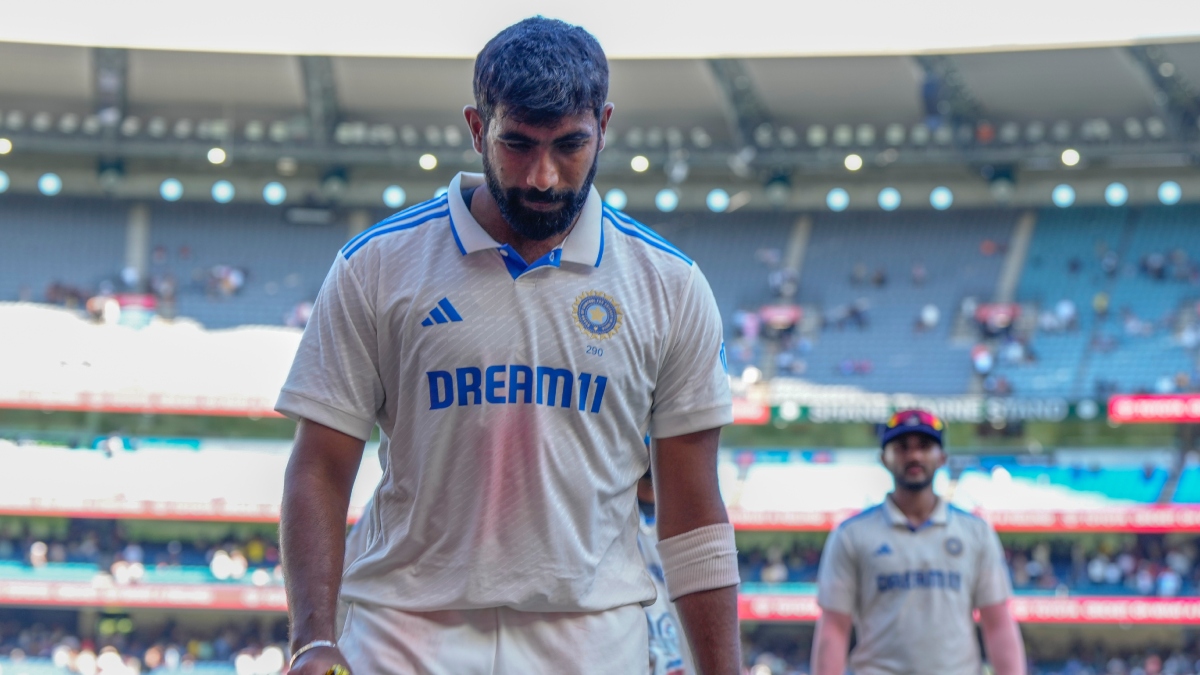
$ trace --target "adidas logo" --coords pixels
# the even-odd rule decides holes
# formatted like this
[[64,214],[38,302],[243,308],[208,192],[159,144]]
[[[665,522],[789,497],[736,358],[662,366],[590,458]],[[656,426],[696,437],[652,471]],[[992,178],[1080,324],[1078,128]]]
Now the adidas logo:
[[442,324],[450,322],[460,322],[464,320],[448,299],[444,297],[438,303],[429,313],[429,315],[421,322],[421,326],[427,327],[436,324]]
[[891,555],[892,551],[888,544],[884,543],[875,551],[874,555],[876,556]]

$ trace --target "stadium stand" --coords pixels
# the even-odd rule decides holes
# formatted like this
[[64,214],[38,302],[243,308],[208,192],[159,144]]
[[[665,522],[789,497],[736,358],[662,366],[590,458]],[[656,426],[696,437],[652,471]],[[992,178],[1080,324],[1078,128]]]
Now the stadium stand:
[[[926,394],[953,394],[965,392],[972,373],[967,351],[950,342],[953,321],[964,298],[991,299],[1003,262],[1003,252],[1017,215],[1000,210],[948,213],[824,213],[816,216],[799,285],[800,302],[823,313],[825,329],[814,338],[804,377],[818,383],[853,384],[869,390]],[[935,327],[918,333],[914,326],[924,306],[935,305],[941,316]],[[840,321],[840,314],[857,302],[864,305],[866,317],[860,328],[854,321]],[[845,364],[869,362],[866,368],[847,369]],[[914,266],[923,267],[923,274],[914,274]]]
[[1186,311],[1185,302],[1197,299],[1196,266],[1192,259],[1200,256],[1200,238],[1192,231],[1200,212],[1192,206],[1130,208],[1092,208],[1043,210],[1040,214],[1016,300],[1040,318],[1065,301],[1072,306],[1073,325],[1048,328],[1041,318],[1028,340],[1030,353],[1036,356],[1018,364],[1001,359],[996,371],[1009,379],[1015,394],[1038,396],[1101,396],[1115,392],[1167,392],[1190,389],[1195,372],[1195,311]]
[[20,251],[20,255],[6,255],[0,269],[0,301],[56,301],[51,287],[56,284],[63,303],[75,288],[85,296],[71,298],[79,306],[105,281],[118,281],[124,261],[127,206],[114,201],[67,198],[52,201],[17,195],[4,195],[0,204],[0,238],[6,251]]
[[[314,300],[337,251],[347,238],[346,228],[338,225],[293,225],[285,222],[279,209],[264,206],[185,204],[155,204],[151,213],[152,277],[173,277],[178,285],[176,314],[195,319],[210,329],[252,324],[281,325],[298,303]],[[241,275],[241,282],[224,280],[221,275]]]

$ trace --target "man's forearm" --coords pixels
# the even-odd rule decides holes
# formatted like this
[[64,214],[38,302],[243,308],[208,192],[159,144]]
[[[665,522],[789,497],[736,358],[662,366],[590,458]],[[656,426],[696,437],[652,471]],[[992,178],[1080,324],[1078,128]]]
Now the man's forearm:
[[335,616],[344,562],[346,523],[350,494],[358,464],[339,463],[321,451],[321,430],[314,431],[307,437],[303,428],[286,473],[280,528],[282,563],[288,599],[293,650],[314,640],[335,640]]
[[996,675],[1025,675],[1026,669],[1024,648],[1017,625],[1014,621],[993,630],[984,632],[984,639],[989,661]]
[[675,603],[692,651],[698,675],[717,675],[736,674],[741,672],[740,634],[737,617],[737,585],[724,588],[698,592],[679,597]]
[[850,630],[848,618],[844,618],[839,621],[825,616],[818,621],[813,641],[813,649],[811,666],[813,675],[844,675],[846,669],[847,653],[849,645]]

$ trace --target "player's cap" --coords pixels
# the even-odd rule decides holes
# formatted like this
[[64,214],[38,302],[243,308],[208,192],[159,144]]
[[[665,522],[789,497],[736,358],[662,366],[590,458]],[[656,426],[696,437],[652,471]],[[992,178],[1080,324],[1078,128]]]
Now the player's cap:
[[883,427],[881,433],[881,446],[885,446],[891,441],[900,436],[910,433],[921,433],[934,439],[939,445],[943,445],[943,433],[945,429],[945,425],[942,420],[935,415],[927,411],[918,409],[910,409],[896,412]]

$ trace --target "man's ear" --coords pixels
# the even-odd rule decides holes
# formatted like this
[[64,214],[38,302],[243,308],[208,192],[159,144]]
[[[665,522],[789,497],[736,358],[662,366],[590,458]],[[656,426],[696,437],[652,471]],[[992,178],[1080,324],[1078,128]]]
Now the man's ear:
[[475,106],[468,105],[464,107],[463,112],[465,118],[472,138],[472,143],[475,150],[481,154],[483,153],[484,139],[486,132],[486,124],[479,111]]
[[600,116],[599,122],[600,130],[600,134],[598,150],[603,150],[605,146],[607,127],[611,118],[614,108],[614,104],[610,102],[605,104]]

